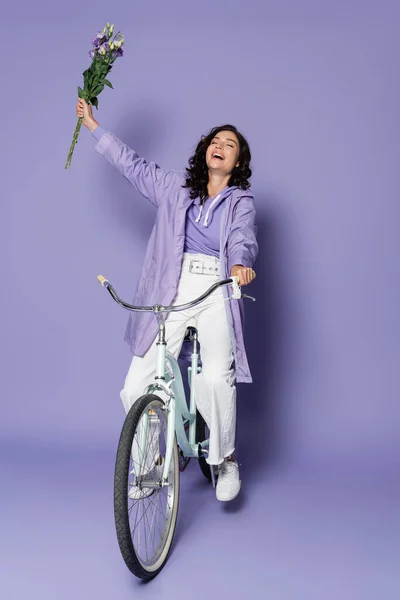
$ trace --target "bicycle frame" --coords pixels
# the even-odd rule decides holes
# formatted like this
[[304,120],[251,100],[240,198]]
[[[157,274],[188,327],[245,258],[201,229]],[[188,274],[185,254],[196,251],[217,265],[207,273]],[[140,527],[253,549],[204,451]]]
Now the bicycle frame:
[[[185,457],[199,457],[199,443],[195,442],[196,428],[196,406],[193,382],[195,374],[200,373],[197,332],[193,336],[193,349],[191,357],[191,364],[189,368],[189,379],[190,397],[188,409],[181,371],[178,361],[167,349],[165,338],[165,317],[160,312],[156,315],[159,321],[159,330],[157,346],[156,373],[154,382],[146,388],[145,394],[161,391],[168,395],[164,410],[168,412],[167,444],[162,479],[163,483],[167,483],[171,462],[175,434],[179,445]],[[185,422],[189,422],[189,440],[185,431]],[[143,452],[146,437],[146,433],[140,442]],[[207,439],[202,444],[202,449],[207,447]],[[147,429],[147,420],[145,416],[145,429]]]
[[[196,406],[193,383],[195,375],[201,371],[198,365],[199,361],[197,334],[193,337],[193,349],[189,371],[190,401],[188,409],[179,365],[177,359],[167,351],[167,345],[165,337],[165,320],[164,313],[187,309],[200,303],[212,293],[219,286],[231,284],[233,289],[230,299],[253,298],[241,293],[238,277],[234,276],[214,284],[198,298],[188,303],[177,306],[164,307],[160,305],[138,307],[127,303],[119,298],[108,280],[100,274],[97,278],[103,286],[107,288],[110,294],[119,305],[128,310],[139,311],[152,311],[158,319],[159,327],[157,346],[156,371],[155,382],[146,388],[145,394],[161,391],[165,393],[167,397],[164,409],[168,414],[167,443],[162,480],[162,485],[168,485],[168,476],[171,464],[175,436],[185,457],[198,457],[200,445],[202,454],[208,451],[208,440],[203,440],[200,444],[195,442],[196,432]],[[149,415],[145,413],[143,432],[140,442],[140,446],[144,454],[144,446],[147,434]],[[184,421],[189,422],[189,439],[186,437]],[[146,487],[157,487],[160,483],[146,481]]]

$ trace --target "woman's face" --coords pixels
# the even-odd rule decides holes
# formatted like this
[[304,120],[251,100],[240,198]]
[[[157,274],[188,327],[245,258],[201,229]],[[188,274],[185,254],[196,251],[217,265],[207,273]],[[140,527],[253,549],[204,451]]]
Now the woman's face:
[[225,175],[230,175],[235,167],[239,166],[238,157],[239,159],[239,142],[236,134],[230,131],[219,131],[212,140],[206,152],[206,163],[209,170]]

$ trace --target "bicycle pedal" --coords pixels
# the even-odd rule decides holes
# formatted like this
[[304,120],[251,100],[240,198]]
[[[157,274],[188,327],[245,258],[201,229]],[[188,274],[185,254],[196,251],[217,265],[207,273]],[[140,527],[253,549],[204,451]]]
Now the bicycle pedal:
[[208,451],[207,449],[202,447],[200,443],[198,445],[198,457],[202,458],[206,458],[208,455]]

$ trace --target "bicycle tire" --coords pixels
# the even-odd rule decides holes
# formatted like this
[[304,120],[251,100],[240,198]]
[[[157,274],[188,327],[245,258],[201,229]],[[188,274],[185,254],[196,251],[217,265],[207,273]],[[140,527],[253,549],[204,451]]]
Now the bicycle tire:
[[[179,464],[179,468],[181,473],[185,471],[191,459],[192,458],[184,456],[183,452],[179,446],[178,445]],[[186,435],[189,429],[189,424],[188,422],[184,427]]]
[[[208,430],[206,423],[202,416],[198,410],[196,410],[196,442],[200,443],[205,440],[207,436],[206,429]],[[212,481],[211,468],[204,457],[199,456],[198,461],[200,469],[205,478],[210,482]]]
[[[173,449],[170,474],[173,487],[171,513],[171,520],[165,531],[165,539],[160,541],[160,555],[154,564],[146,564],[140,556],[133,540],[134,534],[131,530],[130,519],[135,502],[129,510],[129,499],[128,495],[132,446],[141,418],[146,411],[152,410],[166,419],[166,414],[163,410],[164,403],[158,395],[148,394],[138,399],[132,406],[125,419],[120,436],[115,464],[114,481],[114,514],[116,531],[119,548],[127,568],[137,577],[144,580],[153,579],[161,570],[165,566],[171,550],[176,526],[179,501],[180,476],[177,444],[175,438]],[[154,489],[157,494],[166,489],[167,491],[165,499],[168,505],[171,484],[166,488]],[[144,502],[145,498],[141,498],[135,501],[140,511],[139,502]]]

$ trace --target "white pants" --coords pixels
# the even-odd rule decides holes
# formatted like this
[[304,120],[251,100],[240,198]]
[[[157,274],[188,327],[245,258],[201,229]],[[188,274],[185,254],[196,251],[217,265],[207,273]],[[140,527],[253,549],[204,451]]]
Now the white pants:
[[[225,303],[220,287],[202,303],[186,311],[169,313],[166,323],[166,334],[167,348],[175,357],[179,356],[187,327],[192,326],[197,327],[201,349],[202,372],[194,377],[194,389],[197,407],[208,425],[210,432],[209,454],[207,460],[209,464],[217,465],[234,452],[236,421],[236,393],[232,346],[228,326]],[[220,279],[215,273],[215,268],[219,266],[219,259],[201,254],[194,255],[184,253],[181,276],[174,304],[183,304],[198,297]],[[127,374],[124,387],[120,394],[126,413],[132,405],[143,393],[146,387],[154,382],[156,359],[156,338],[144,357],[134,356]],[[206,268],[204,273],[189,273],[189,265],[192,260],[202,261]]]

